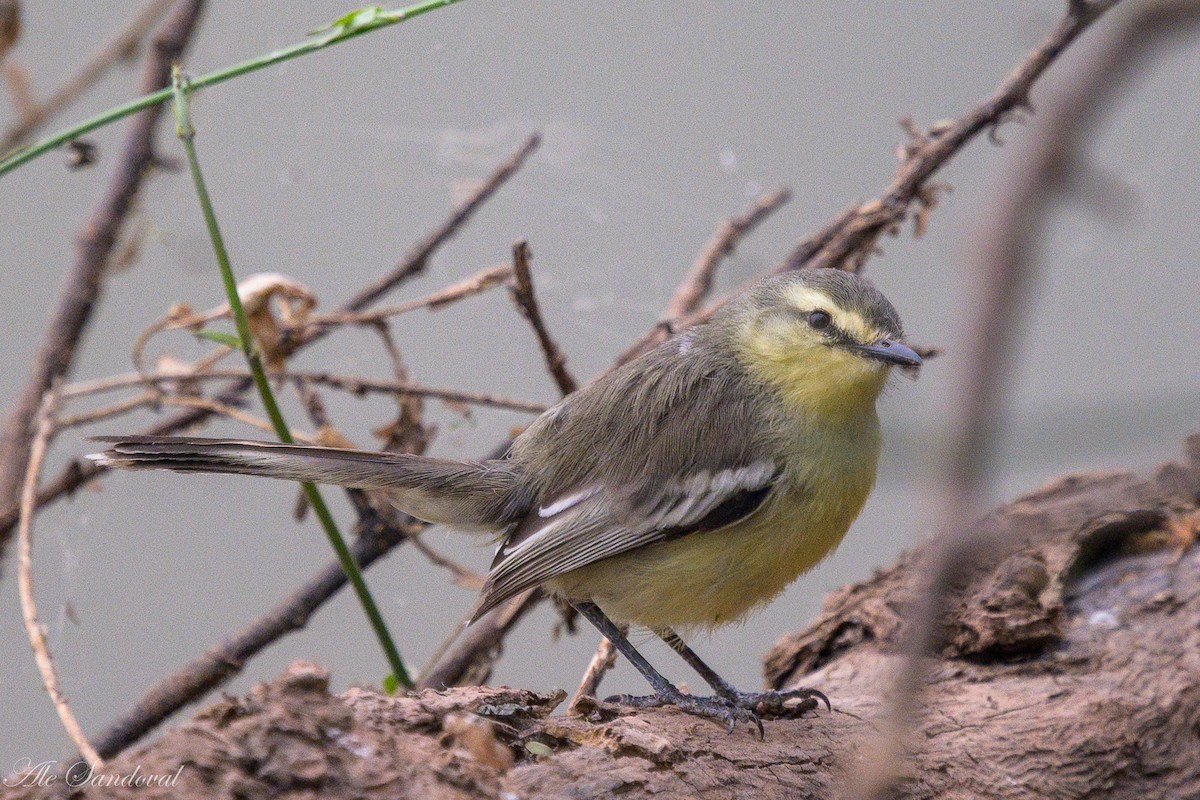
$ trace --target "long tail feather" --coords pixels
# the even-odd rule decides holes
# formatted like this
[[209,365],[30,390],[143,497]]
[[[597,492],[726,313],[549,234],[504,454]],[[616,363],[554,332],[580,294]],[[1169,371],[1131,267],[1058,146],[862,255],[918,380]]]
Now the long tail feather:
[[96,438],[111,445],[106,451],[87,456],[100,465],[128,469],[165,469],[183,472],[233,473],[385,491],[398,508],[420,519],[475,530],[498,530],[520,516],[528,505],[521,476],[502,461],[463,461],[411,455],[240,440],[185,437],[132,436]]

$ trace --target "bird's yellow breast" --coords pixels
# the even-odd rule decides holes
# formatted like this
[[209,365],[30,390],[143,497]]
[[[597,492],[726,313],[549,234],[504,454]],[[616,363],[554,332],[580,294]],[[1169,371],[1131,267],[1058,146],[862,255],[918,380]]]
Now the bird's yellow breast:
[[694,534],[631,551],[569,572],[548,584],[550,589],[570,598],[591,598],[617,621],[638,624],[653,629],[710,627],[737,620],[773,598],[797,577],[810,569],[837,546],[862,508],[873,485],[880,446],[878,421],[873,408],[845,428],[805,431],[797,437],[794,452],[788,454],[780,486],[763,507],[746,520],[722,529]]

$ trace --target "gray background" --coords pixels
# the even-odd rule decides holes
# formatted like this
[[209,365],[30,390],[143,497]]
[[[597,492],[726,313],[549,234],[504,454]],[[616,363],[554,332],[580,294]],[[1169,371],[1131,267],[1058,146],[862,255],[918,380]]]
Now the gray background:
[[[745,208],[762,188],[789,184],[797,197],[742,245],[721,274],[724,289],[762,271],[849,201],[873,197],[892,175],[903,114],[925,123],[959,114],[984,96],[1055,23],[1062,2],[585,3],[473,1],[205,92],[195,103],[200,153],[238,272],[283,271],[313,288],[328,308],[390,265],[531,130],[544,130],[545,143],[528,165],[435,260],[428,276],[403,289],[409,299],[505,259],[513,239],[529,237],[544,312],[579,378],[593,376],[658,316],[669,294],[718,221]],[[1148,466],[1172,454],[1195,423],[1198,276],[1195,268],[1200,61],[1195,47],[1180,45],[1143,77],[1092,142],[1092,163],[1128,200],[1117,212],[1074,206],[1057,211],[1039,253],[1043,270],[1028,308],[993,498],[1008,498],[1066,470]],[[37,593],[67,693],[87,731],[99,731],[157,679],[262,612],[331,555],[317,527],[289,520],[295,487],[250,479],[118,474],[37,518]],[[866,576],[923,535],[968,299],[967,253],[1030,129],[1008,125],[1003,149],[976,141],[939,177],[954,184],[923,240],[887,239],[868,272],[900,308],[914,341],[946,348],[916,383],[900,380],[881,405],[888,442],[878,488],[842,548],[762,613],[697,644],[715,667],[746,688],[760,684],[760,656],[779,634],[805,625],[827,590]],[[96,202],[122,128],[96,134],[103,158],[97,169],[69,174],[55,153],[0,181],[4,253],[0,401],[8,402],[22,383],[81,221]],[[83,379],[127,370],[133,335],[177,300],[203,309],[220,303],[219,283],[190,182],[181,174],[154,177],[139,211],[153,232],[138,263],[110,281],[74,374]],[[436,314],[417,313],[396,324],[398,340],[418,380],[551,402],[555,394],[529,333],[500,291]],[[11,557],[0,588],[0,773],[22,757],[65,756],[70,747],[43,692],[22,630]],[[418,666],[475,599],[406,547],[369,572],[369,580],[409,662]],[[185,66],[197,74],[285,45],[346,10],[345,2],[269,3],[213,1]],[[308,628],[267,651],[227,690],[240,693],[300,656],[330,665],[337,686],[379,681],[386,667],[352,598],[346,594],[320,612]],[[130,12],[126,2],[53,3],[25,2],[25,34],[17,52],[44,94]],[[494,680],[537,689],[573,688],[598,638],[593,632],[552,641],[553,615],[542,609],[512,635]],[[428,415],[441,424],[435,454],[483,454],[526,415],[480,410],[469,424],[433,403]],[[372,336],[343,333],[304,353],[297,364],[386,377],[388,366]],[[336,401],[328,396],[338,424],[364,447],[393,408],[386,399]],[[56,127],[128,98],[134,78],[124,67],[56,121]],[[438,531],[428,541],[482,569],[490,549],[461,535]],[[1035,103],[1098,42],[1094,30],[1034,94]],[[698,684],[664,648],[650,644],[648,654],[673,676]],[[603,690],[643,692],[639,677],[623,664]],[[190,357],[203,350],[180,333],[151,346]],[[68,436],[59,442],[50,469],[89,446]],[[92,432],[130,432],[150,418],[146,414]],[[180,154],[165,124],[162,152]],[[329,490],[336,512],[349,520],[343,498]]]

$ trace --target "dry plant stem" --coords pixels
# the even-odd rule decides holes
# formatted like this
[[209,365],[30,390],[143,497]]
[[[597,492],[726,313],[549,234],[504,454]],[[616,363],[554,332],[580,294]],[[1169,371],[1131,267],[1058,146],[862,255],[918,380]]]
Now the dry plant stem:
[[860,208],[859,204],[854,204],[843,210],[816,232],[802,239],[794,248],[787,258],[771,271],[775,274],[802,268],[818,253],[829,244],[832,240],[857,214]]
[[550,334],[541,313],[534,290],[530,268],[531,252],[527,241],[519,241],[513,245],[513,269],[514,275],[513,296],[522,314],[533,328],[550,373],[561,394],[565,396],[575,391],[578,387],[578,383],[566,368],[566,356]]
[[945,461],[936,530],[946,532],[945,544],[933,557],[928,585],[919,593],[904,652],[889,698],[889,707],[873,758],[865,759],[878,768],[863,772],[857,796],[889,797],[894,790],[918,715],[928,670],[925,656],[939,649],[943,601],[961,577],[1004,542],[980,539],[969,524],[980,510],[1021,328],[1023,299],[1027,296],[1036,271],[1034,252],[1053,202],[1071,188],[1071,175],[1084,161],[1088,138],[1136,67],[1169,36],[1194,35],[1200,27],[1200,1],[1175,0],[1142,7],[1080,64],[1081,69],[1057,95],[1049,98],[1027,150],[1015,165],[993,221],[984,230],[973,251],[976,288],[967,318],[977,320],[965,344],[965,371],[959,378],[957,416],[951,423],[951,451]]
[[[133,398],[77,415],[62,417],[58,423],[58,429],[79,427],[123,415],[140,408],[170,407],[208,410],[215,416],[223,416],[269,433],[274,433],[274,428],[270,422],[211,398],[192,395],[167,395],[160,392],[149,391]],[[312,443],[316,440],[313,435],[301,432],[292,432],[295,439],[307,443]]]
[[45,102],[34,104],[22,117],[21,121],[6,131],[0,139],[0,153],[6,153],[22,143],[51,117],[73,102],[98,80],[113,66],[130,57],[149,30],[166,11],[172,0],[150,0],[132,19],[125,27],[106,42],[101,47],[78,71],[53,92]]
[[83,426],[124,415],[141,408],[152,407],[161,399],[162,393],[155,391],[145,391],[135,396],[98,408],[77,414],[60,416],[57,421],[57,425],[60,430]]
[[478,591],[484,586],[485,576],[471,569],[444,555],[424,542],[423,537],[418,533],[410,537],[410,543],[429,560],[431,564],[449,571],[453,577],[454,582],[460,586]]
[[[305,381],[356,394],[376,393],[417,396],[523,412],[540,413],[546,410],[546,405],[487,393],[468,392],[438,387],[432,387],[408,381],[390,380],[320,371],[286,370],[271,376],[282,380]],[[143,375],[132,373],[72,384],[63,388],[62,395],[65,400],[149,384],[157,385],[178,383],[184,384],[213,380],[250,377],[247,369],[225,368],[184,375],[172,373],[154,373]],[[60,418],[60,426],[65,426],[65,418]],[[161,397],[163,392],[155,391],[155,397]]]
[[407,302],[366,312],[348,313],[337,313],[325,315],[312,315],[306,322],[311,325],[372,324],[418,309],[425,308],[432,310],[437,310],[505,283],[513,274],[512,268],[504,264],[491,267],[430,295]]
[[20,37],[21,31],[21,13],[20,0],[0,0],[0,65],[2,65],[8,52],[16,43]]
[[[361,310],[405,280],[423,271],[428,261],[439,246],[453,237],[477,209],[501,187],[525,162],[540,143],[540,135],[533,134],[481,184],[464,203],[459,206],[404,259],[385,275],[355,295],[343,305],[343,311],[351,312]],[[71,493],[80,486],[108,470],[90,463],[72,462],[42,488],[38,495],[39,507]],[[204,409],[194,409],[150,426],[141,433],[149,435],[166,435],[190,428],[207,420],[212,415]],[[5,538],[10,535],[17,518],[17,503],[11,499],[0,514],[0,549]],[[228,404],[238,403],[251,385],[249,377],[240,379],[216,397],[218,401]],[[317,329],[294,345],[297,349],[323,337],[328,331]],[[6,454],[12,449],[5,445],[0,451],[0,455]],[[5,503],[5,496],[0,493],[0,503]]]
[[[105,265],[117,241],[123,223],[154,160],[153,139],[162,107],[145,110],[132,120],[116,170],[102,200],[80,234],[75,260],[67,276],[55,311],[46,328],[30,375],[5,418],[0,445],[0,503],[9,504],[14,500],[27,464],[32,420],[42,396],[55,381],[69,373],[78,345],[101,293]],[[139,79],[139,89],[148,92],[168,84],[170,64],[180,56],[195,27],[203,0],[181,0],[157,33]],[[0,554],[12,529],[0,530]]]
[[36,431],[31,444],[26,474],[22,485],[18,531],[18,585],[24,623],[45,688],[69,737],[93,770],[104,764],[100,756],[87,739],[62,692],[46,638],[44,626],[40,622],[36,605],[32,569],[32,519],[35,512],[36,485],[50,440],[54,433],[53,415],[59,400],[52,389],[45,396],[36,415]]

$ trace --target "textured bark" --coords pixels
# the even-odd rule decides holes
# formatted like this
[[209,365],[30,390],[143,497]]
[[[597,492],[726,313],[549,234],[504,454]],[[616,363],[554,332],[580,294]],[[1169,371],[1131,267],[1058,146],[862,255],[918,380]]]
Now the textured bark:
[[[147,747],[127,753],[109,765],[115,773],[171,774],[184,765],[174,788],[90,788],[75,797],[386,797],[391,798],[836,797],[858,770],[888,686],[913,589],[920,586],[927,544],[869,580],[833,593],[809,630],[780,639],[766,660],[770,685],[817,685],[831,697],[836,711],[767,722],[766,742],[666,708],[632,712],[602,703],[584,706],[584,716],[549,716],[563,698],[482,686],[397,698],[358,688],[331,697],[323,669],[300,663],[243,699],[226,698]],[[999,545],[984,562],[967,571],[946,611],[945,645],[931,673],[917,744],[901,795],[912,798],[1200,798],[1200,548],[1193,546],[1200,519],[1200,437],[1192,437],[1184,464],[1163,466],[1150,480],[1117,473],[1068,477],[994,512],[979,523]],[[15,789],[15,797],[44,797],[60,786]]]

